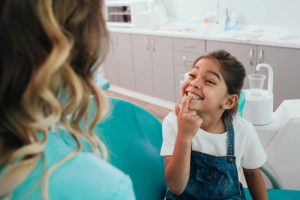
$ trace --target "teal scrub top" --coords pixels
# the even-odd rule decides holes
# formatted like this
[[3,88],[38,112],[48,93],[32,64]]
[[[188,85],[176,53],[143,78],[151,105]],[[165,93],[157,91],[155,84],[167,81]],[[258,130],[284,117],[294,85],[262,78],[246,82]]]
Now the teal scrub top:
[[[84,140],[83,150],[74,157],[67,161],[52,173],[49,179],[49,187],[48,187],[50,199],[59,200],[66,200],[68,199],[77,200],[87,199],[92,200],[96,199],[107,200],[135,200],[135,197],[131,180],[128,176],[104,160],[94,155],[91,151],[90,145]],[[46,162],[46,168],[48,169],[56,163],[63,159],[67,154],[74,150],[76,146],[75,142],[70,135],[63,131],[59,131],[59,133],[49,132],[47,145],[44,151],[45,154],[44,159]],[[13,200],[20,199],[42,199],[41,186],[41,180],[43,169],[43,158],[41,158],[37,166],[26,178],[20,185],[16,187],[11,196]]]

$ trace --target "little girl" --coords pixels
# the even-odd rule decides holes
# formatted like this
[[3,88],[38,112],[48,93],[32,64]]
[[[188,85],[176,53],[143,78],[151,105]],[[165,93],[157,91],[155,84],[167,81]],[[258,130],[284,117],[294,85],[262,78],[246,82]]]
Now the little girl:
[[181,86],[180,93],[182,100],[181,106],[176,105],[175,112],[169,113],[163,121],[163,142],[161,150],[161,155],[165,157],[165,173],[166,179],[169,189],[166,195],[166,200],[221,199],[245,199],[245,195],[241,182],[241,175],[239,171],[242,167],[251,194],[253,199],[262,200],[267,199],[267,194],[262,176],[258,168],[262,166],[266,160],[266,154],[261,144],[254,128],[250,123],[236,114],[239,95],[243,85],[243,81],[245,77],[245,70],[243,66],[235,57],[231,56],[228,52],[222,50],[213,52],[207,55],[199,57],[194,63],[193,67],[188,76]]

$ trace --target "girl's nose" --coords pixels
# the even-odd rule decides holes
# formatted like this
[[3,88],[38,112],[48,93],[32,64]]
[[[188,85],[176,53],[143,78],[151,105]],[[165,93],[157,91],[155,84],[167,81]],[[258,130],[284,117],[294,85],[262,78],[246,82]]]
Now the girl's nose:
[[199,79],[195,79],[191,82],[191,86],[196,88],[199,89],[201,88],[201,81]]

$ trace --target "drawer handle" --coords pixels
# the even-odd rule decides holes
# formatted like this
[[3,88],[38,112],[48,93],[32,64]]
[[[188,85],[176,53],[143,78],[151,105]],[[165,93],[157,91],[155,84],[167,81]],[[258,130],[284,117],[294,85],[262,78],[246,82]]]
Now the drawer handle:
[[149,45],[149,41],[148,37],[145,41],[147,51],[148,50],[150,49]]
[[185,44],[184,47],[189,48],[195,48],[195,44]]
[[189,71],[189,67],[191,67],[186,64],[189,62],[193,62],[193,60],[191,59],[187,59],[186,56],[182,56],[182,59],[184,63],[184,68],[188,71]]
[[261,63],[263,63],[264,54],[264,50],[261,50],[259,54],[258,62]]
[[193,60],[191,59],[186,58],[186,56],[182,56],[182,60],[185,62],[193,62]]

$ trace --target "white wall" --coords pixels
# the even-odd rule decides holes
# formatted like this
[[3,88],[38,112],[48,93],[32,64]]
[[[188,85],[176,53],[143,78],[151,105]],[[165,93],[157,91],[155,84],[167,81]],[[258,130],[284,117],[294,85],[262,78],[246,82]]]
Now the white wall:
[[[283,27],[300,28],[300,0],[219,0],[221,7],[225,6],[236,11],[240,17],[241,24],[248,25],[268,26]],[[199,17],[203,16],[207,12],[215,12],[217,7],[217,0],[164,0],[165,5],[170,18],[170,19],[178,21],[182,21],[189,20],[195,17]]]

